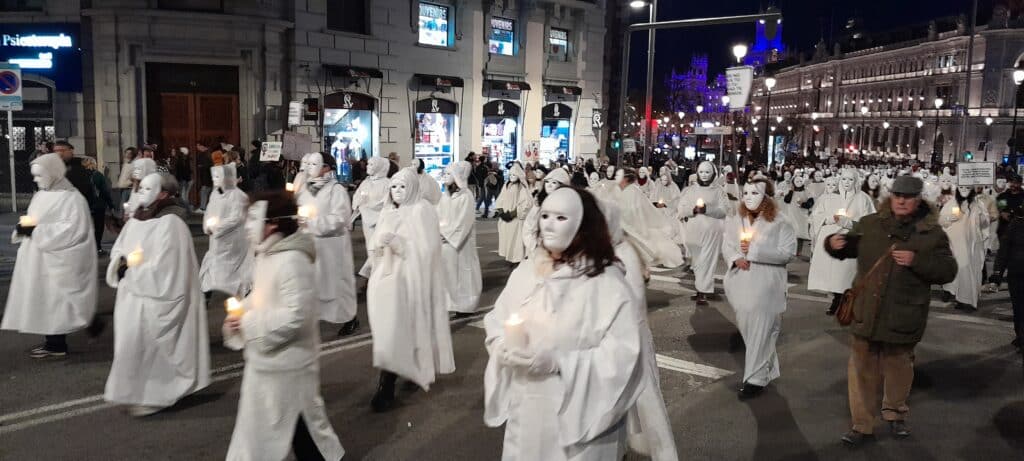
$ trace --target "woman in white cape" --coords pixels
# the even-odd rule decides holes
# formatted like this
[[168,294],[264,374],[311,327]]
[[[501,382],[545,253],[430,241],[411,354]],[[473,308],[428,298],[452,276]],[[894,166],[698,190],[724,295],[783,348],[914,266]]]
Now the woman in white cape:
[[389,195],[372,240],[368,244],[373,262],[373,270],[367,286],[367,308],[373,340],[373,366],[382,370],[377,391],[371,403],[375,411],[385,411],[394,405],[394,382],[400,375],[427,391],[438,374],[449,374],[455,371],[453,352],[445,300],[444,274],[437,270],[441,265],[441,236],[435,208],[419,196],[419,182],[413,169],[402,169],[391,178]]
[[636,173],[631,170],[621,170],[620,192],[614,198],[622,213],[622,229],[648,267],[661,266],[673,269],[683,264],[683,256],[679,246],[673,243],[678,229],[674,222],[666,217],[642,192],[636,184]]
[[210,195],[204,217],[203,230],[209,237],[209,248],[204,256],[200,269],[201,288],[204,293],[218,291],[231,295],[239,295],[247,292],[251,284],[251,265],[249,244],[243,229],[248,200],[247,194],[237,188],[237,175],[235,165],[229,164],[211,167],[211,176],[214,189]]
[[816,206],[820,207],[814,214],[811,226],[817,230],[808,278],[808,289],[833,294],[833,301],[825,314],[832,315],[838,309],[842,294],[847,289],[851,287],[857,270],[856,259],[838,260],[824,252],[824,241],[830,234],[848,232],[856,221],[876,211],[873,199],[857,188],[857,171],[852,169],[844,169],[839,175],[837,192],[833,194],[827,192],[822,196]]
[[983,283],[982,276],[986,257],[985,244],[989,234],[989,215],[985,205],[976,199],[977,193],[973,188],[961,186],[956,188],[954,198],[946,202],[940,210],[939,222],[947,234],[953,255],[957,262],[958,270],[954,281],[941,287],[945,291],[952,294],[955,299],[955,307],[962,310],[976,311],[981,288]]
[[650,196],[650,201],[670,220],[675,221],[675,215],[678,203],[681,196],[681,192],[679,188],[672,180],[669,168],[663,166],[660,170],[657,180],[654,182]]
[[225,347],[243,351],[245,362],[235,425],[226,457],[227,461],[284,460],[291,446],[297,459],[340,459],[345,453],[327,417],[325,405],[320,395],[319,357],[320,343],[316,294],[315,243],[310,235],[300,231],[293,217],[297,212],[295,203],[289,195],[279,192],[271,192],[258,196],[248,212],[244,230],[255,249],[254,289],[240,304],[239,311],[229,312],[222,327]]
[[678,461],[678,456],[670,420],[660,387],[659,374],[653,336],[649,327],[646,297],[646,281],[649,277],[647,268],[630,242],[626,239],[621,227],[621,212],[616,205],[602,201],[601,208],[605,215],[616,256],[622,262],[625,273],[625,280],[635,300],[636,314],[641,343],[640,362],[642,369],[642,382],[639,396],[634,407],[630,410],[627,421],[628,445],[635,451],[650,458],[654,461]]
[[[362,181],[352,197],[352,215],[349,222],[353,223],[361,214],[364,241],[369,242],[372,238],[381,212],[387,199],[389,190],[389,181],[387,174],[391,164],[386,158],[378,157],[373,157],[368,160],[367,169],[367,177]],[[367,260],[359,271],[359,275],[368,278],[371,270],[369,253]],[[348,229],[353,229],[351,223]]]
[[347,191],[334,177],[334,158],[330,155],[319,153],[309,153],[303,159],[302,164],[307,183],[297,198],[303,230],[313,236],[316,247],[316,264],[318,311],[321,320],[342,325],[338,336],[351,335],[360,326],[357,317],[357,301],[352,246],[349,227],[352,212]]
[[774,192],[769,181],[756,180],[744,185],[741,209],[738,214],[727,219],[721,253],[729,268],[724,279],[726,297],[736,313],[737,324],[746,346],[743,381],[739,394],[740,399],[755,397],[773,380],[780,376],[779,362],[775,344],[781,330],[782,315],[787,305],[787,263],[796,255],[797,239],[791,223],[777,214],[776,203],[770,198]]
[[718,174],[712,162],[703,161],[698,167],[696,182],[683,190],[677,206],[677,218],[684,221],[683,230],[686,250],[694,273],[696,294],[691,297],[699,305],[707,305],[708,296],[714,294],[714,273],[717,268],[722,240],[722,226],[727,214],[727,208],[731,204],[724,190],[716,181]]
[[425,173],[425,165],[422,159],[413,158],[410,167],[416,170],[420,184],[420,188],[423,198],[433,205],[437,205],[441,199],[442,193],[440,186],[437,181],[430,175]]
[[533,199],[530,188],[527,184],[525,169],[516,161],[509,171],[509,178],[499,194],[495,204],[496,216],[500,217],[497,225],[498,231],[498,254],[509,262],[515,264],[523,260],[526,256],[522,236],[523,225],[533,204]]
[[584,461],[619,460],[625,452],[626,416],[638,398],[643,370],[639,361],[641,348],[635,302],[616,260],[605,221],[591,193],[562,187],[545,199],[540,216],[538,252],[514,270],[491,312],[485,316],[486,346],[489,356],[484,378],[484,422],[490,427],[505,425],[502,461]]
[[468,180],[473,166],[468,161],[459,161],[449,166],[445,176],[446,190],[441,196],[437,209],[441,239],[442,270],[445,275],[446,289],[448,295],[447,310],[459,317],[475,313],[479,307],[479,301],[482,288],[482,277],[476,244],[475,217],[475,198],[468,186]]
[[133,405],[132,415],[145,416],[170,406],[183,397],[207,386],[210,381],[209,333],[204,301],[198,278],[198,268],[191,233],[179,214],[184,214],[174,196],[178,187],[174,178],[166,174],[151,174],[140,181],[138,209],[134,218],[125,225],[112,248],[106,278],[108,285],[117,290],[114,314],[114,356],[104,395],[108,402]]
[[8,296],[0,329],[18,331],[24,333],[47,335],[45,344],[30,351],[31,357],[65,356],[67,352],[65,335],[89,326],[96,309],[97,291],[96,281],[97,271],[92,222],[88,205],[84,198],[65,177],[65,165],[57,154],[44,154],[32,161],[30,167],[33,179],[39,188],[33,195],[26,213],[31,222],[18,223],[12,236],[12,244],[19,244]]

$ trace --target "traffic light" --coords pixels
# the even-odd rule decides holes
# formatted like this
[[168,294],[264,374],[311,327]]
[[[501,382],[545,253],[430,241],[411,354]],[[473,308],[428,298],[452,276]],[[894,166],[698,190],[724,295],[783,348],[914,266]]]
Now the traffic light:
[[616,150],[619,150],[621,147],[621,137],[619,133],[614,131],[610,133],[611,143],[611,147]]
[[967,152],[965,152],[964,157],[965,161],[972,161],[974,157],[973,153],[969,151]]

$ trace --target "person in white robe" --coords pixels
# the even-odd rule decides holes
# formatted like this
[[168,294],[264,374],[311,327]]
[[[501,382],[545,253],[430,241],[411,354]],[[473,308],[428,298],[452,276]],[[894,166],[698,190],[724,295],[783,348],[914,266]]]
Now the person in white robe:
[[707,305],[709,296],[714,294],[714,273],[717,268],[722,241],[722,226],[727,214],[727,207],[732,203],[727,197],[723,188],[716,184],[717,171],[711,162],[705,161],[698,166],[696,182],[684,189],[677,205],[677,219],[685,221],[683,228],[685,246],[694,273],[696,294],[691,297],[699,305]]
[[776,343],[781,330],[782,316],[787,306],[787,263],[796,256],[797,242],[795,233],[789,222],[777,214],[776,204],[771,197],[774,191],[768,181],[757,180],[744,185],[742,207],[737,215],[728,218],[725,227],[722,255],[728,267],[724,280],[726,297],[736,313],[737,324],[745,345],[743,384],[738,395],[740,399],[756,397],[772,381],[781,376]]
[[811,176],[811,180],[806,184],[806,188],[810,197],[816,200],[825,192],[824,173],[820,170],[814,170]]
[[679,187],[672,181],[670,169],[665,165],[660,170],[657,180],[654,182],[650,196],[650,201],[668,217],[674,220],[674,216],[681,193]]
[[542,190],[537,192],[534,197],[534,204],[523,224],[522,237],[527,258],[533,254],[538,244],[537,237],[538,233],[540,205],[548,194],[561,187],[570,185],[571,180],[567,172],[561,169],[554,169],[552,173],[546,176],[543,182],[544,186]]
[[317,304],[316,248],[312,236],[300,230],[294,218],[297,208],[292,195],[280,192],[269,192],[257,196],[256,201],[248,211],[244,230],[255,249],[254,290],[229,311],[222,327],[225,347],[242,351],[245,361],[234,428],[226,457],[227,461],[285,460],[290,448],[297,460],[312,459],[340,460],[345,452],[329,421],[325,404],[320,394],[319,356],[320,344]]
[[[362,181],[352,197],[352,215],[349,222],[353,223],[360,215],[364,239],[367,243],[372,239],[376,225],[387,198],[389,190],[389,181],[387,174],[390,167],[390,160],[380,157],[373,157],[368,160],[367,169],[367,177]],[[369,253],[367,259],[358,274],[368,279],[371,270]],[[350,223],[349,229],[354,228]]]
[[403,169],[392,177],[388,198],[372,240],[368,244],[373,260],[373,270],[367,287],[367,307],[373,342],[373,366],[381,370],[378,388],[371,402],[374,411],[385,411],[393,407],[395,382],[399,375],[427,391],[438,375],[454,373],[455,367],[447,310],[444,274],[437,270],[441,265],[441,237],[436,209],[420,197],[418,178],[414,169]]
[[126,221],[132,218],[139,207],[139,182],[148,175],[153,174],[157,172],[157,165],[152,158],[137,158],[131,162],[132,171],[131,175],[132,183],[132,187],[128,201],[123,204],[124,220]]
[[637,169],[637,177],[636,185],[646,197],[650,198],[654,183],[650,177],[650,170],[646,167],[643,166]]
[[837,192],[833,194],[825,193],[818,202],[820,208],[814,215],[812,227],[818,229],[811,259],[807,285],[809,290],[830,293],[834,296],[832,302],[826,311],[826,315],[833,315],[838,308],[843,292],[851,287],[857,270],[856,261],[852,259],[840,260],[833,258],[824,251],[824,240],[831,234],[848,232],[856,221],[876,211],[874,201],[865,193],[857,189],[857,172],[852,169],[843,169],[839,177]]
[[525,258],[525,248],[522,237],[522,231],[524,223],[533,205],[533,199],[531,191],[526,182],[526,174],[521,164],[515,162],[509,171],[509,178],[499,194],[495,204],[495,213],[499,218],[497,226],[499,239],[497,252],[500,256],[510,263],[517,264]]
[[599,186],[601,182],[599,173],[595,171],[589,174],[587,178],[588,180],[588,190],[593,194],[598,186]]
[[171,406],[183,397],[206,387],[210,382],[210,353],[205,305],[198,278],[198,267],[191,234],[182,217],[186,215],[176,199],[177,183],[169,174],[151,174],[140,181],[139,208],[122,230],[113,246],[106,274],[106,283],[117,290],[114,314],[114,347],[113,360],[103,399],[111,403],[132,405],[131,412],[134,416],[146,416]]
[[97,296],[97,259],[90,211],[84,198],[65,177],[65,165],[58,154],[43,154],[30,163],[30,171],[38,189],[33,195],[25,215],[20,219],[12,235],[12,243],[19,245],[0,329],[45,336],[44,344],[31,350],[29,354],[32,358],[65,357],[68,351],[66,335],[90,326],[96,310]]
[[442,192],[439,183],[435,179],[425,172],[425,165],[422,159],[413,158],[410,167],[416,170],[418,179],[420,182],[420,189],[422,192],[423,198],[433,205],[437,206],[442,196]]
[[467,182],[472,171],[472,165],[464,160],[450,164],[445,175],[445,190],[437,206],[441,243],[442,271],[445,275],[447,298],[447,311],[453,313],[454,317],[459,318],[474,314],[479,308],[479,301],[482,290],[482,276],[476,242],[475,198]]
[[637,177],[634,170],[622,170],[619,187],[620,191],[612,196],[622,212],[622,227],[627,239],[633,244],[648,267],[661,266],[668,268],[680,267],[684,261],[682,253],[676,242],[678,226],[662,212],[644,195],[636,184]]
[[347,189],[335,179],[333,172],[335,168],[333,155],[319,153],[310,153],[303,158],[302,165],[307,183],[297,198],[300,221],[304,231],[314,237],[316,248],[316,264],[318,311],[320,320],[341,325],[338,336],[346,336],[355,333],[360,325],[357,315],[357,299],[352,246],[349,225],[352,211]]
[[502,461],[581,461],[620,460],[626,450],[626,416],[637,400],[642,386],[641,342],[634,298],[616,261],[605,221],[591,193],[562,187],[545,199],[540,216],[540,244],[535,254],[513,271],[493,310],[484,317],[485,343],[489,356],[484,378],[484,423],[491,428],[505,425]]
[[954,307],[959,310],[976,311],[981,288],[984,283],[982,276],[986,257],[985,244],[990,232],[990,222],[988,210],[977,198],[977,194],[972,187],[961,186],[956,188],[954,199],[947,201],[940,211],[939,222],[948,236],[952,252],[958,267],[956,278],[951,283],[943,285],[943,290],[951,295],[955,302]]
[[630,410],[627,421],[628,445],[636,452],[657,461],[678,461],[678,456],[670,421],[661,391],[655,346],[648,320],[646,296],[646,282],[649,278],[649,271],[631,243],[626,240],[621,225],[621,213],[617,206],[603,201],[600,208],[605,215],[616,256],[622,263],[625,274],[625,280],[634,298],[641,342],[640,363],[643,370],[641,389],[635,406]]
[[789,221],[797,235],[798,243],[797,255],[800,256],[800,250],[803,241],[809,240],[809,228],[808,224],[809,216],[814,200],[809,195],[805,187],[806,181],[802,175],[794,175],[789,183],[781,183],[787,187],[781,189],[777,192],[781,200],[776,202],[780,211]]
[[231,295],[240,295],[245,293],[251,288],[251,269],[250,248],[243,229],[248,201],[248,195],[237,187],[237,172],[234,164],[229,163],[222,166],[211,167],[211,175],[213,187],[204,215],[203,230],[209,237],[209,247],[200,265],[200,276],[201,290],[205,293],[217,291]]

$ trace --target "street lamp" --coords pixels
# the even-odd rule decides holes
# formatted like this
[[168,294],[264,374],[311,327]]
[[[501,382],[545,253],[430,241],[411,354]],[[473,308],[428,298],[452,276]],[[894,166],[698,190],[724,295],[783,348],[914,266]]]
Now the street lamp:
[[685,112],[681,111],[680,110],[677,114],[681,122],[683,120],[685,116]]
[[986,117],[984,121],[987,128],[986,131],[986,139],[984,155],[983,161],[987,161],[987,154],[989,146],[991,139],[991,126],[994,121],[992,117]]
[[[646,71],[645,116],[645,120],[650,121],[652,112],[653,85],[654,71],[656,30],[652,28],[648,32],[647,67]],[[649,22],[654,23],[657,19],[657,0],[643,1],[645,0],[632,0],[629,5],[634,9],[639,9],[649,5]],[[648,154],[649,150],[645,148],[643,160],[643,165],[646,166],[648,162]]]
[[889,135],[888,130],[891,126],[888,121],[883,121],[882,125],[884,130],[883,135],[884,141],[882,146],[884,151],[888,153],[889,145]]
[[[860,109],[862,116],[862,130],[860,134],[859,145],[860,150],[860,154],[863,155],[863,148],[866,130],[866,116],[869,111],[868,106],[862,105]],[[863,100],[861,102],[863,105]]]
[[938,141],[939,131],[939,111],[943,105],[944,101],[942,97],[938,97],[933,101],[935,109],[935,135],[933,140],[933,144],[932,161],[933,166],[941,162],[942,158],[940,157],[942,156],[936,157],[937,155],[941,155],[937,150],[935,146],[938,144],[934,141]]
[[[764,82],[767,93],[766,103],[764,104],[765,110],[766,136],[770,138],[768,127],[769,122],[771,98],[773,88],[776,86],[777,80],[772,77],[767,77]],[[769,157],[768,139],[763,144],[763,157],[766,165],[770,165],[772,163]]]
[[748,51],[747,45],[743,44],[738,44],[733,46],[732,50],[733,54],[736,58],[738,64],[742,64],[742,60],[746,55]]
[[1017,132],[1016,130],[1017,122],[1018,102],[1020,94],[1020,86],[1023,81],[1024,83],[1024,70],[1018,69],[1013,72],[1012,77],[1015,84],[1016,85],[1013,98],[1014,100],[1013,108],[1014,108],[1012,129],[1010,139],[1008,143],[1011,149],[1010,155],[1011,165],[1016,165],[1017,161]]

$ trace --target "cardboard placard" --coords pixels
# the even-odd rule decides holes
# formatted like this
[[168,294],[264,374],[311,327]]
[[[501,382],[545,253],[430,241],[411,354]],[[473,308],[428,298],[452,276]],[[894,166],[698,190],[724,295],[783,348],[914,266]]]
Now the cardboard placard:
[[266,141],[261,144],[260,161],[263,162],[275,162],[280,160],[282,153],[282,142],[276,141]]
[[995,163],[987,162],[961,162],[957,164],[957,186],[989,186],[994,184],[995,180]]
[[311,135],[292,131],[285,131],[282,136],[282,154],[286,160],[301,161],[303,156],[308,153],[314,152]]

